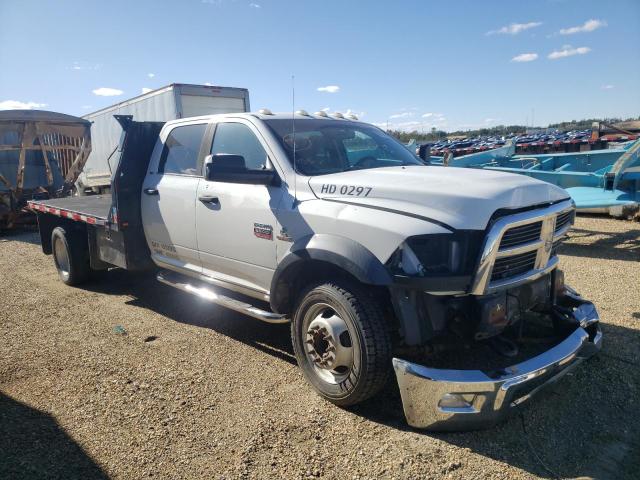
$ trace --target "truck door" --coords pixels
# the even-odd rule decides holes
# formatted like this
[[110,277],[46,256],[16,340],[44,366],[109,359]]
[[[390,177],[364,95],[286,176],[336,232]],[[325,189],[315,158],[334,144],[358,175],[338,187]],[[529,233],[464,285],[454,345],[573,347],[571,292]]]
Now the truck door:
[[167,268],[182,269],[200,272],[201,268],[197,247],[195,213],[196,197],[201,169],[201,148],[207,124],[191,122],[177,125],[169,131],[162,132],[161,142],[154,151],[147,175],[143,184],[142,199],[142,216],[145,235],[154,261],[158,264]]
[[[275,238],[279,231],[274,211],[283,197],[283,187],[214,181],[208,181],[203,176],[198,187],[198,199],[196,207],[196,225],[198,244],[203,273],[218,280],[264,293],[268,292],[272,276],[276,266],[276,245]],[[265,144],[259,133],[248,121],[235,120],[217,123],[210,151],[213,155],[230,154],[244,156],[246,169],[263,169],[270,164]]]

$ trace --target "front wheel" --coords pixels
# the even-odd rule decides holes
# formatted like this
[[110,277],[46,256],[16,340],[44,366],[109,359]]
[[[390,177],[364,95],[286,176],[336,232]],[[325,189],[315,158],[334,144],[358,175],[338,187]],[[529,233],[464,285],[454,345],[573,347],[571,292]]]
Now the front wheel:
[[391,368],[391,342],[388,328],[379,302],[359,285],[348,281],[324,283],[307,289],[301,296],[292,323],[292,339],[296,358],[305,376],[319,394],[336,405],[345,406],[353,405],[363,401],[377,393],[385,384]]

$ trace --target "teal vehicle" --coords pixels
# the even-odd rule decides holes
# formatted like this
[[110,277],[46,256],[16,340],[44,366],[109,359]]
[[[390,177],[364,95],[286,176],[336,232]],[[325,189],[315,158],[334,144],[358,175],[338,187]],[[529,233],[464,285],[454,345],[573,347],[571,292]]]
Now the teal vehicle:
[[548,182],[563,188],[568,192],[574,201],[578,210],[596,212],[606,212],[616,216],[626,216],[637,211],[640,203],[640,140],[626,144],[623,148],[570,153],[530,155],[514,155],[515,145],[508,145],[495,149],[454,158],[440,157],[430,157],[432,164],[440,164],[452,167],[478,168],[522,174]]

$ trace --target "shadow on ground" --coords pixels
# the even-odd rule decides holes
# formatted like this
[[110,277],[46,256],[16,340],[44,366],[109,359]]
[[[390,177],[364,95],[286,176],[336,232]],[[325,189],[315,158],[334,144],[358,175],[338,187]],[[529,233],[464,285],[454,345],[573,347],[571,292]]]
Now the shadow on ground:
[[226,336],[251,346],[292,364],[296,363],[290,339],[290,328],[288,324],[280,325],[272,325],[210,303],[166,285],[158,282],[153,274],[132,274],[123,270],[115,269],[104,273],[103,277],[84,285],[85,289],[98,293],[113,295],[130,295],[135,297],[127,302],[131,305],[152,310],[177,322],[211,329]]
[[68,436],[61,426],[48,414],[28,406],[0,393],[0,479],[26,479],[30,480],[58,478],[63,479],[108,479],[107,475],[72,438]]
[[[634,261],[640,261],[640,229],[634,229],[623,232],[601,232],[573,227],[569,234],[569,239],[561,244],[558,251],[561,255],[565,255],[577,257],[611,259],[615,260]],[[571,241],[595,236],[600,237],[587,243],[580,243]]]
[[[640,418],[637,414],[637,400],[640,396],[640,332],[604,323],[603,328],[605,336],[603,351],[535,399],[505,422],[486,431],[440,434],[415,431],[546,478],[590,477],[600,479],[636,478],[640,467]],[[269,325],[237,313],[202,302],[189,295],[157,282],[153,275],[132,275],[122,271],[114,270],[107,273],[108,278],[88,284],[86,289],[106,294],[133,295],[130,304],[152,310],[178,322],[211,329],[289,363],[295,364],[287,325]],[[405,422],[397,387],[393,378],[378,397],[351,409],[353,414],[398,430],[413,431]]]

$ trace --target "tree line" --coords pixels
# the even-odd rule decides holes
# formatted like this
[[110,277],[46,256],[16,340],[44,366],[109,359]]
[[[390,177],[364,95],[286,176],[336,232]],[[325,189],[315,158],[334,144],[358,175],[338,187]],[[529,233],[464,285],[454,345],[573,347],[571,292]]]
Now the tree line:
[[[460,136],[469,137],[490,136],[523,135],[529,129],[543,129],[546,127],[533,127],[522,125],[499,125],[492,127],[488,127],[472,130],[447,132],[433,128],[430,132],[425,132],[413,131],[409,132],[390,129],[389,133],[404,143],[407,143],[414,138],[417,141],[436,141],[446,139],[447,137]],[[575,130],[587,130],[591,129],[593,122],[599,122],[614,123],[625,121],[640,120],[640,117],[633,117],[624,119],[618,118],[595,118],[571,121],[549,124],[546,128],[559,130],[565,132]]]

